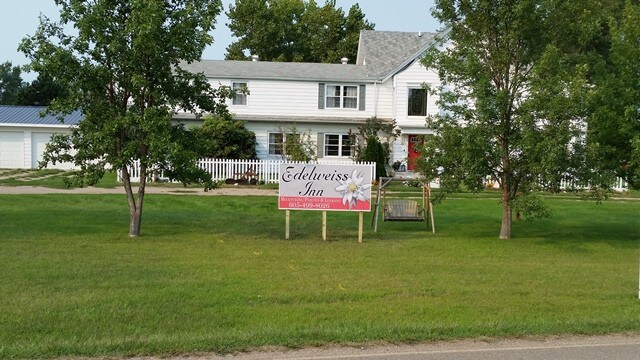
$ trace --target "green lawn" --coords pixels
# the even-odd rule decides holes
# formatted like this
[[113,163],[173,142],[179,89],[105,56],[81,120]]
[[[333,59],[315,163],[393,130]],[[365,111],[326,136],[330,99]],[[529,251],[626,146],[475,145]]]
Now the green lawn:
[[[0,186],[39,186],[53,188],[68,188],[64,181],[72,176],[72,171],[53,169],[43,169],[39,170],[31,169],[0,169]],[[107,172],[96,186],[106,188],[112,188],[121,185],[117,182],[115,172]]]
[[128,212],[124,195],[0,195],[0,358],[34,358],[64,356],[113,356],[236,351],[264,345],[305,346],[332,343],[408,342],[475,337],[519,337],[533,335],[640,332],[640,302],[637,298],[640,234],[640,201],[607,201],[602,204],[564,199],[548,199],[555,217],[535,222],[522,221],[514,224],[514,240],[497,240],[501,208],[495,199],[469,198],[447,200],[436,207],[437,235],[427,234],[423,223],[380,223],[378,234],[369,229],[370,214],[365,214],[365,243],[357,244],[357,214],[329,213],[328,243],[321,240],[321,214],[317,212],[292,212],[292,240],[284,240],[284,212],[278,211],[276,197],[234,197],[147,195],[141,239],[128,238]]

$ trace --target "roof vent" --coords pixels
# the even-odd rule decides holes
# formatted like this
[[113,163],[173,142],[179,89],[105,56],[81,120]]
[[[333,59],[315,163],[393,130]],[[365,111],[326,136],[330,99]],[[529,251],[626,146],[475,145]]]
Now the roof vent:
[[259,56],[254,54],[255,55],[251,55],[251,58],[253,62],[258,62],[259,60]]
[[422,33],[420,30],[418,33],[418,37],[422,37]]
[[344,57],[342,59],[341,57],[341,62],[343,65],[348,64],[348,58]]

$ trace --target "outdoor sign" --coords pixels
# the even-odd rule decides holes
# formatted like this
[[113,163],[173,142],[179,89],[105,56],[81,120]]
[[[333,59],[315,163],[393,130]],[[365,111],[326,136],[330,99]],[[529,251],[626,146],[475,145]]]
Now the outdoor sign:
[[340,165],[318,164],[281,164],[279,174],[279,209],[284,210],[348,211],[367,212],[371,211],[371,195],[372,167],[368,165]]

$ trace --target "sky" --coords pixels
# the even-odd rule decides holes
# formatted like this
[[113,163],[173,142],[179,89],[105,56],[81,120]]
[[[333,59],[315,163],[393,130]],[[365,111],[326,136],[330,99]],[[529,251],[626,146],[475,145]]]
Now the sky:
[[[342,8],[346,13],[353,4],[358,3],[368,21],[373,22],[376,30],[394,31],[435,32],[441,27],[431,15],[430,9],[433,5],[434,0],[336,0],[336,6]],[[19,42],[27,35],[33,35],[38,25],[38,18],[41,13],[53,20],[58,18],[58,9],[53,0],[2,0],[2,10],[0,14],[0,64],[10,60],[14,66],[28,64],[28,59],[21,53],[17,49]],[[214,44],[205,49],[202,58],[218,60],[224,59],[226,48],[233,40],[232,36],[227,27],[228,17],[222,12],[218,17],[216,28],[213,32]],[[23,73],[23,80],[31,81],[35,78],[35,74]],[[232,0],[223,0],[225,13],[228,9],[230,4],[236,2]],[[325,4],[323,0],[315,0],[319,5]]]

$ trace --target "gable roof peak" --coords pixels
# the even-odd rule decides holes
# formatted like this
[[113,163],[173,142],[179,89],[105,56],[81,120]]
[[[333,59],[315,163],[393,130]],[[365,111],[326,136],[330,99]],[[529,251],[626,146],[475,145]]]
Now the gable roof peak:
[[433,43],[436,33],[428,32],[384,31],[372,30],[361,30],[356,65],[366,65],[368,77],[381,78],[387,77],[392,72],[408,61],[415,60],[427,47]]

